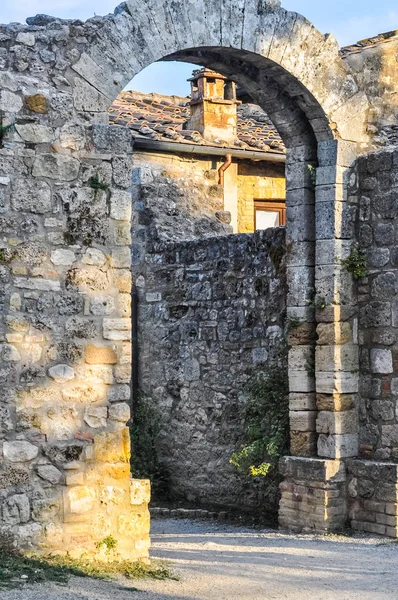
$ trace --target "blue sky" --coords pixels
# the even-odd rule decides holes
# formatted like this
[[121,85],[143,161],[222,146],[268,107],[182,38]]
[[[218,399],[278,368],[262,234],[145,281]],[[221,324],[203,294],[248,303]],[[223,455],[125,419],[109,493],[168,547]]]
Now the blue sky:
[[[335,35],[340,45],[347,45],[361,39],[398,28],[398,5],[396,0],[333,0],[282,0],[283,7],[303,14],[323,33],[330,32]],[[24,22],[27,17],[40,13],[49,14],[65,18],[75,18],[86,19],[95,14],[102,15],[113,11],[119,0],[18,0],[1,0],[0,11],[0,23],[7,23],[13,21]],[[154,92],[169,94],[185,95],[189,93],[189,87],[185,80],[190,76],[193,66],[182,63],[158,63],[150,66],[135,77],[130,86],[144,92]]]

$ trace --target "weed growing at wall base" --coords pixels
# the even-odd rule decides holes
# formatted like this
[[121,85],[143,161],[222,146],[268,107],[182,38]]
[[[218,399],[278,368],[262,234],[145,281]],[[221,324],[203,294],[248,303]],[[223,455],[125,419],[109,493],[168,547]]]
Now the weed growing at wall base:
[[252,376],[245,391],[248,396],[245,419],[245,435],[244,444],[231,457],[230,461],[238,470],[242,476],[249,478],[266,477],[268,486],[267,493],[272,504],[276,503],[278,496],[278,486],[280,479],[278,469],[279,458],[289,452],[289,429],[288,386],[287,369],[283,366],[274,366],[265,371],[259,371]]
[[95,562],[84,557],[74,559],[68,556],[50,556],[46,557],[32,556],[26,556],[17,552],[6,552],[0,551],[0,592],[3,590],[19,588],[26,584],[40,583],[50,581],[61,584],[66,584],[71,576],[84,577],[106,580],[112,580],[122,576],[129,580],[146,578],[157,579],[178,579],[165,562],[161,561],[151,561],[151,565],[138,561],[123,561]]

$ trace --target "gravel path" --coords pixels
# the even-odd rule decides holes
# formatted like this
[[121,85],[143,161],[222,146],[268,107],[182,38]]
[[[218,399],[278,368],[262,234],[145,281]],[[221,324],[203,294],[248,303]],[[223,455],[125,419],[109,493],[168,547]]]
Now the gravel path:
[[31,587],[23,590],[0,593],[1,600],[259,600],[337,600],[398,600],[398,545],[376,538],[363,537],[355,538],[288,535],[270,530],[259,531],[248,528],[186,520],[165,519],[152,521],[152,557],[170,559],[182,581],[136,581],[127,583],[143,591],[136,592],[123,588],[123,584],[76,578],[72,578],[67,587],[50,584]]

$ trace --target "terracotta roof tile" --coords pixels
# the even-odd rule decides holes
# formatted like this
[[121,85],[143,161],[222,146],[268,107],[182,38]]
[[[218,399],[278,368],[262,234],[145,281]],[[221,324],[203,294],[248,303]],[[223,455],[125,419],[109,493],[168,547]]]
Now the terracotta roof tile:
[[379,34],[371,38],[361,40],[349,46],[340,49],[340,53],[343,57],[350,54],[362,52],[362,51],[376,46],[380,44],[388,42],[394,38],[398,37],[398,30],[391,31]]
[[[199,132],[185,129],[184,126],[190,116],[189,97],[165,96],[157,94],[145,94],[134,91],[121,92],[109,110],[110,122],[119,125],[125,125],[131,128],[135,139],[152,139],[182,143],[223,147],[225,144],[213,142],[209,142],[203,138]],[[268,117],[260,107],[252,104],[241,104],[238,108],[237,138],[233,147],[247,149],[269,151],[281,154],[285,153],[285,147],[281,138]]]

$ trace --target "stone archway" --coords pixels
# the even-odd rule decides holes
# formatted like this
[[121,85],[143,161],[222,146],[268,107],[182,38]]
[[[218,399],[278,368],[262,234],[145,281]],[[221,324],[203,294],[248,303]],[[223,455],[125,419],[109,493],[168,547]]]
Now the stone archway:
[[[141,69],[160,58],[186,60],[212,67],[242,83],[276,124],[287,146],[289,278],[288,315],[294,324],[289,362],[293,455],[337,459],[357,454],[357,431],[350,408],[342,412],[340,395],[357,392],[356,344],[352,336],[354,299],[350,277],[342,270],[341,259],[349,250],[351,235],[346,216],[351,209],[344,195],[343,173],[356,156],[357,145],[367,143],[364,127],[367,99],[340,58],[334,38],[322,35],[302,16],[282,10],[277,2],[208,2],[123,2],[110,17],[96,17],[84,23],[41,17],[33,18],[28,26],[6,26],[7,39],[0,46],[14,51],[5,58],[5,70],[1,77],[0,107],[6,119],[16,121],[16,129],[2,154],[7,172],[5,203],[9,202],[9,246],[18,248],[8,256],[13,270],[6,269],[7,292],[5,314],[4,380],[10,413],[3,450],[7,503],[15,509],[8,523],[22,546],[41,544],[45,549],[67,549],[72,546],[91,552],[106,535],[116,535],[123,553],[136,558],[148,555],[147,484],[129,479],[127,428],[130,373],[129,355],[130,331],[130,132],[108,124],[107,109],[123,86]],[[296,463],[296,479],[317,478],[322,484],[330,471],[338,470],[338,462],[310,460]],[[326,397],[317,423],[321,434],[316,451],[316,391]],[[316,318],[321,341],[316,351],[315,373],[308,366],[314,359]],[[327,309],[317,312],[317,297],[321,297]],[[351,343],[341,350],[342,331]],[[294,517],[300,527],[303,515]],[[24,232],[20,240],[15,230]]]

